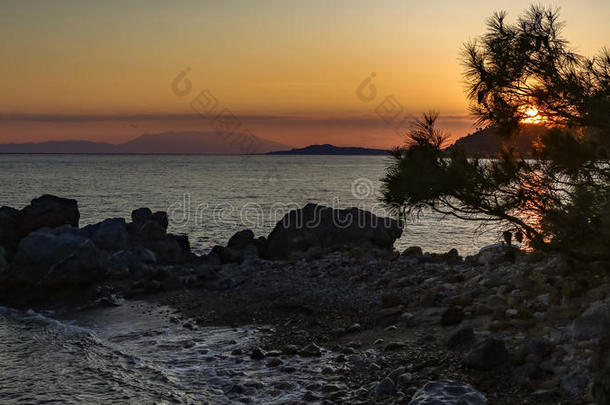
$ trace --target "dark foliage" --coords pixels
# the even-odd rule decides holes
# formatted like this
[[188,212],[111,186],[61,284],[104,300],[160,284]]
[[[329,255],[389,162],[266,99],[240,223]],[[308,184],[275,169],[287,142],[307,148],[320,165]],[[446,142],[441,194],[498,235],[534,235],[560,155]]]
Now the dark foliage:
[[[458,147],[443,151],[441,147],[443,134],[435,128],[436,114],[430,114],[415,122],[406,146],[394,149],[393,160],[384,179],[384,202],[400,213],[413,212],[426,207],[455,217],[499,223],[505,229],[525,236],[533,247],[559,250],[583,257],[610,257],[610,53],[605,49],[596,57],[589,59],[575,54],[561,35],[562,24],[559,20],[557,11],[534,5],[513,24],[506,23],[506,13],[497,13],[489,19],[487,33],[475,41],[466,44],[463,56],[464,72],[473,114],[477,117],[478,123],[501,133],[505,141],[504,149],[495,159],[485,160],[468,158],[465,152]],[[524,129],[534,124],[542,128],[531,160],[519,155],[511,146]],[[532,110],[539,113],[532,117]]]

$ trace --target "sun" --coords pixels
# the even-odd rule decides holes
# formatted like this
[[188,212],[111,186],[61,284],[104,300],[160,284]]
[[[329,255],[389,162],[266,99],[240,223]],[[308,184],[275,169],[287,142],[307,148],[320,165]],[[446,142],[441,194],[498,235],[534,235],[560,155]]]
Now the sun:
[[531,105],[527,105],[520,108],[519,107],[519,111],[523,116],[520,121],[521,123],[530,124],[544,124],[547,120],[541,115],[539,111],[535,106]]

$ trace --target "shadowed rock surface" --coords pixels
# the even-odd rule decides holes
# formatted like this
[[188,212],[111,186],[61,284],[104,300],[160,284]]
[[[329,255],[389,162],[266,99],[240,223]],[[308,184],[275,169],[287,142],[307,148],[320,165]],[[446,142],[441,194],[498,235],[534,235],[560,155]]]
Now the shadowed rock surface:
[[392,249],[395,240],[401,236],[403,224],[395,219],[378,217],[371,213],[354,207],[352,208],[339,210],[311,203],[300,209],[291,211],[283,217],[268,236],[265,252],[267,258],[274,260],[289,258],[292,254],[305,252],[313,248],[327,248],[345,246],[354,247]]

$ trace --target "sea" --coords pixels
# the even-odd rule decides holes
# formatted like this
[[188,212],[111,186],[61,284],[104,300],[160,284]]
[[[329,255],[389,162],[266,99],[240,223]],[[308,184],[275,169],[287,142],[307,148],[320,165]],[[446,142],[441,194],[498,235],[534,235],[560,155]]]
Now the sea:
[[[272,372],[263,365],[246,357],[239,364],[229,355],[233,349],[245,347],[266,333],[264,327],[188,329],[165,321],[173,309],[132,301],[115,308],[100,308],[84,311],[0,308],[0,404],[90,404],[133,403],[139,404],[202,403],[216,404],[241,403],[234,394],[237,380],[243,392],[244,403],[275,404],[301,399],[308,385],[319,380],[325,357],[294,364],[297,371],[291,374]],[[92,224],[111,217],[130,218],[131,211],[142,206],[169,213],[169,232],[188,234],[194,251],[202,255],[218,244],[225,244],[237,230],[252,229],[257,236],[266,236],[285,213],[311,202],[337,208],[358,207],[383,216],[391,215],[380,202],[381,182],[389,159],[383,156],[323,156],[81,155],[0,155],[0,205],[22,208],[39,195],[50,194],[76,199],[81,213],[80,225]],[[405,219],[404,233],[394,246],[399,250],[416,245],[430,252],[442,253],[456,247],[461,255],[473,254],[481,247],[499,240],[501,230],[484,228],[479,224],[424,211]]]

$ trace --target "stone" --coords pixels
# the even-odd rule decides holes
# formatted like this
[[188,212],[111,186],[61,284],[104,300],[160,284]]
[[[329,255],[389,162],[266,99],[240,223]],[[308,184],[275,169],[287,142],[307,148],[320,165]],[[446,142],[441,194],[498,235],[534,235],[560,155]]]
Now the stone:
[[321,351],[320,347],[313,343],[310,343],[310,344],[302,348],[299,352],[300,356],[305,357],[320,357],[321,355]]
[[266,357],[266,353],[262,348],[258,347],[257,347],[251,350],[250,357],[255,360],[261,360],[265,358]]
[[162,211],[157,211],[159,212],[154,212],[151,217],[150,220],[156,223],[166,232],[169,224],[168,216],[166,212]]
[[407,248],[402,252],[403,257],[404,256],[421,256],[423,255],[423,251],[421,247],[417,246],[412,246]]
[[423,387],[416,391],[408,405],[430,405],[434,404],[443,405],[485,405],[489,403],[484,395],[468,384],[452,380],[440,380],[426,383]]
[[295,345],[289,344],[285,346],[284,346],[282,350],[282,353],[286,355],[292,356],[298,354],[299,350],[297,346]]
[[32,232],[19,243],[17,253],[13,261],[10,277],[14,282],[42,286],[55,286],[60,287],[86,285],[103,278],[106,273],[106,261],[104,257],[91,240],[71,232],[57,233],[45,227],[44,229]]
[[264,256],[272,260],[283,260],[288,259],[295,253],[304,252],[314,247],[326,248],[339,247],[355,247],[392,249],[394,241],[402,235],[403,223],[390,218],[380,218],[369,212],[354,207],[342,210],[336,210],[332,208],[310,203],[301,209],[291,211],[282,218],[268,236]]
[[560,380],[560,385],[561,389],[569,395],[573,397],[578,397],[582,396],[589,383],[589,375],[587,371],[583,369],[579,370],[576,370],[567,375],[563,376]]
[[403,348],[406,347],[406,344],[402,342],[390,342],[385,346],[384,351],[395,351]]
[[393,381],[388,377],[386,377],[378,383],[375,389],[375,392],[378,397],[386,397],[394,395],[396,391],[396,387]]
[[1,206],[0,209],[0,244],[8,246],[16,245],[18,242],[21,236],[19,232],[17,224],[19,211],[13,208],[5,206]]
[[35,230],[46,227],[51,228],[56,228],[63,225],[67,225],[78,228],[80,216],[77,201],[73,199],[68,199],[46,194],[38,198],[32,200],[31,204],[19,211],[17,218],[17,224],[20,236],[23,237]]
[[448,326],[455,325],[459,324],[463,319],[464,321],[465,315],[463,309],[459,307],[450,307],[442,312],[441,317],[441,326]]
[[129,248],[129,235],[127,229],[125,220],[122,218],[112,218],[104,220],[100,223],[82,228],[84,233],[90,233],[90,237],[94,244],[100,249],[115,252]]
[[141,225],[152,218],[152,212],[149,208],[145,207],[144,207],[132,211],[131,216],[132,222],[137,225]]
[[381,308],[390,308],[394,307],[399,306],[402,302],[401,298],[395,294],[383,294],[381,297]]
[[163,240],[154,241],[150,245],[151,250],[155,253],[156,259],[159,263],[167,264],[182,263],[186,257],[186,253],[181,245],[176,238],[175,235],[167,234]]
[[7,266],[8,263],[6,257],[6,251],[4,247],[0,245],[0,268],[3,267]]
[[276,357],[272,357],[266,364],[266,367],[271,368],[277,367],[283,364],[282,360]]
[[230,248],[217,245],[212,248],[211,254],[212,253],[216,255],[220,258],[221,263],[225,264],[228,263],[241,263],[244,258],[241,251]]
[[149,249],[144,248],[139,250],[138,249],[136,259],[144,263],[150,264],[158,262],[155,253]]
[[447,346],[450,348],[462,347],[466,347],[470,346],[475,343],[476,338],[475,337],[474,331],[471,325],[467,323],[461,323],[450,333],[447,339]]
[[591,362],[591,371],[594,377],[593,382],[593,395],[597,404],[610,404],[610,327],[608,327],[600,339]]
[[573,322],[572,329],[573,337],[578,340],[587,340],[601,337],[606,325],[610,324],[610,304],[602,301],[595,301]]
[[410,386],[410,385],[413,380],[413,376],[411,373],[407,372],[402,374],[397,377],[397,384],[402,387],[406,387]]
[[248,245],[255,244],[254,233],[250,230],[243,230],[234,234],[229,240],[226,247],[237,250],[242,250]]
[[510,356],[504,344],[501,340],[494,338],[488,338],[474,346],[466,356],[463,363],[468,367],[481,370],[488,370],[502,368],[506,367],[510,365]]

